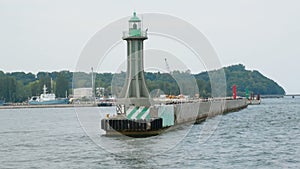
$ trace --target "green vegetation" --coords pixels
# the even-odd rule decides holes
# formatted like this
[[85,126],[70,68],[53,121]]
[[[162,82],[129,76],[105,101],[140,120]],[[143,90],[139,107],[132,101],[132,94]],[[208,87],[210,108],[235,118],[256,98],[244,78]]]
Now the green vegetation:
[[[44,84],[48,87],[48,92],[54,92],[57,97],[65,97],[66,91],[70,94],[72,94],[72,85],[74,88],[83,87],[91,87],[91,74],[80,72],[73,73],[68,71],[52,72],[40,72],[35,75],[31,73],[18,72],[6,73],[0,71],[0,100],[4,100],[7,102],[22,102],[27,101],[32,95],[40,95]],[[192,76],[189,71],[183,72],[175,71],[170,74],[157,72],[156,73],[146,72],[145,75],[146,81],[149,91],[154,91],[155,89],[159,89],[165,93],[174,95],[185,94],[192,95],[199,92],[201,97],[211,97],[211,90],[210,75],[214,72],[219,72],[222,70],[217,70],[209,72],[203,72]],[[238,95],[245,96],[245,90],[248,89],[250,93],[266,95],[281,95],[285,94],[284,89],[272,80],[264,76],[257,71],[252,71],[246,70],[244,65],[239,64],[223,68],[226,76],[227,95],[231,96],[231,88],[234,83],[237,87]],[[113,93],[117,93],[121,91],[123,85],[124,85],[126,73],[122,72],[117,74],[107,73],[95,73],[95,88],[100,87],[105,87],[105,95],[109,95]],[[76,83],[72,83],[74,79]],[[113,82],[114,86],[110,86]],[[51,84],[51,79],[53,80]]]
[[248,89],[250,93],[265,95],[284,95],[285,93],[284,89],[275,82],[272,80],[266,77],[259,72],[255,70],[253,71],[245,70],[245,66],[240,64],[239,65],[235,65],[224,68],[226,76],[226,78],[228,89],[227,91],[229,91],[230,87],[234,84],[238,85],[237,86],[238,95],[242,95],[245,96],[245,89]]
[[[246,89],[248,89],[249,93],[259,94],[264,95],[284,95],[285,93],[284,89],[275,82],[272,80],[266,77],[259,72],[255,70],[254,71],[246,70],[244,65],[240,64],[236,65],[234,65],[223,68],[226,78],[227,91],[227,95],[231,95],[232,90],[231,87],[235,84],[237,87],[237,94],[240,96],[245,96],[246,94]],[[208,82],[207,84],[209,87],[209,77],[207,72],[203,72],[194,76],[197,80],[199,79],[203,80],[203,83]],[[205,91],[210,91],[208,87]],[[198,84],[198,86],[202,86],[200,85]],[[201,94],[201,89],[200,92]]]
[[[56,72],[49,73],[47,72],[40,72],[36,75],[29,73],[20,72],[6,73],[0,71],[0,99],[9,102],[23,102],[28,100],[31,96],[40,95],[42,92],[43,85],[47,86],[47,92],[53,92],[59,97],[65,97],[65,92],[70,90],[71,88],[72,77],[72,73],[68,71]],[[53,83],[51,85],[51,79],[53,79]]]

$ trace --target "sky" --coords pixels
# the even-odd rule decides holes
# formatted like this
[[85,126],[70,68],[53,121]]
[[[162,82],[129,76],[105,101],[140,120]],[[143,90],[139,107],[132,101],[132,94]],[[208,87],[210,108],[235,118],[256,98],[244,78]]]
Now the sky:
[[[299,45],[300,33],[300,1],[294,0],[217,0],[206,1],[202,0],[197,1],[151,0],[136,1],[118,0],[101,1],[51,0],[0,0],[0,70],[6,72],[23,71],[28,72],[74,70],[83,49],[89,40],[100,30],[109,24],[121,18],[131,15],[133,11],[140,13],[161,13],[171,15],[183,19],[194,26],[205,35],[216,51],[220,61],[223,66],[241,63],[245,65],[246,69],[259,71],[266,76],[272,79],[284,88],[287,93],[300,93],[300,80],[299,76],[300,68],[300,49]],[[125,51],[125,47],[120,50]]]

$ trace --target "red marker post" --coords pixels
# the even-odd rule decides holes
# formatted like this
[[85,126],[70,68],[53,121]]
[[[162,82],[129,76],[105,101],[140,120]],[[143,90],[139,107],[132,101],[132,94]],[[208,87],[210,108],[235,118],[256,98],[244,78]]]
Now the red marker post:
[[233,99],[236,99],[237,94],[236,93],[236,85],[233,85],[232,89],[233,91]]

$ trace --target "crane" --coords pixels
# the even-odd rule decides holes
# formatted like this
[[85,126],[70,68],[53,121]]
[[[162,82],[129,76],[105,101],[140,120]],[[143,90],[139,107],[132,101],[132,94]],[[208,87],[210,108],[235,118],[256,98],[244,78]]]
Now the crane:
[[171,71],[166,57],[165,60],[166,68],[169,74],[171,74]]

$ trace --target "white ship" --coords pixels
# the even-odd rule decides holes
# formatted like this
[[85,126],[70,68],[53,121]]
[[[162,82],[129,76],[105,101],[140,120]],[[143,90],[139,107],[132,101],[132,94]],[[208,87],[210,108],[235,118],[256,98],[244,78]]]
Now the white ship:
[[47,88],[45,84],[43,87],[43,93],[39,96],[34,96],[30,99],[28,103],[31,105],[41,105],[58,104],[68,104],[69,102],[68,98],[56,98],[55,94],[53,93],[47,93]]

